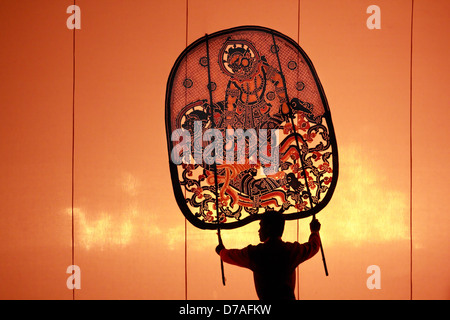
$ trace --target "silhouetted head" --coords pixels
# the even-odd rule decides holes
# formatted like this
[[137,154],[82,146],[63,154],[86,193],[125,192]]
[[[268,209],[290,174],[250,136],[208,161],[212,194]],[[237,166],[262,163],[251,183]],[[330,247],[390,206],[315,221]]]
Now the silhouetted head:
[[263,215],[260,221],[260,225],[259,234],[260,241],[264,242],[270,238],[278,238],[282,236],[284,229],[285,224],[285,220],[281,212],[273,211],[266,211]]

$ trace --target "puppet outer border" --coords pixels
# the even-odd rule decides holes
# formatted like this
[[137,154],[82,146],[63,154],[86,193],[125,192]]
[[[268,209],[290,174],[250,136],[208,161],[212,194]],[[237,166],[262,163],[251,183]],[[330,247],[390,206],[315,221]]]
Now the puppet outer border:
[[314,67],[311,61],[299,44],[289,37],[275,30],[265,27],[250,25],[245,25],[222,30],[204,36],[198,39],[185,48],[178,57],[170,72],[166,88],[165,109],[165,121],[170,173],[173,190],[178,206],[187,220],[196,227],[203,229],[215,230],[216,229],[232,229],[237,228],[261,219],[261,214],[257,214],[249,216],[241,220],[229,223],[206,223],[196,218],[189,208],[179,183],[178,170],[177,166],[171,160],[171,136],[172,132],[171,123],[170,101],[174,78],[180,64],[186,55],[194,48],[206,42],[207,37],[209,39],[229,33],[240,31],[256,31],[268,33],[277,37],[281,38],[297,49],[303,56],[313,76],[319,91],[325,112],[324,113],[330,135],[335,138],[330,140],[333,152],[333,178],[327,193],[320,203],[307,211],[303,211],[286,214],[283,214],[286,220],[292,220],[306,218],[314,215],[320,212],[330,201],[337,185],[339,171],[337,142],[328,102],[321,83]]

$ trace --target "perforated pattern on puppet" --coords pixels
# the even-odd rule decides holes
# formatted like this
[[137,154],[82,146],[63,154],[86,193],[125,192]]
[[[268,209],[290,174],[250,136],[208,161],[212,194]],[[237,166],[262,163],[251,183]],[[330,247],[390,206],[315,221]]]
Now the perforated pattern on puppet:
[[[177,143],[171,141],[171,135],[174,130],[182,128],[191,132],[192,154],[190,163],[170,164],[174,191],[181,210],[188,220],[199,228],[217,229],[216,194],[219,198],[220,228],[236,228],[256,219],[268,208],[283,209],[286,219],[303,218],[319,212],[329,201],[336,185],[338,170],[337,145],[327,101],[321,85],[310,60],[299,46],[291,39],[273,30],[259,27],[240,27],[218,32],[198,40],[188,47],[177,60],[169,77],[166,98],[166,121],[169,155]],[[279,168],[269,173],[259,158],[256,163],[231,163],[218,163],[215,176],[211,166],[204,162],[194,163],[194,152],[203,152],[210,142],[203,142],[200,146],[194,144],[194,121],[202,121],[202,135],[207,129],[214,128],[220,130],[224,140],[224,156],[226,152],[226,129],[278,129],[279,155]],[[251,148],[254,143],[250,134],[246,140],[248,147],[245,152],[245,159],[255,159],[260,155]],[[256,140],[256,150],[262,146]],[[211,82],[208,81],[208,66],[210,74]],[[215,178],[219,189],[215,191]]]

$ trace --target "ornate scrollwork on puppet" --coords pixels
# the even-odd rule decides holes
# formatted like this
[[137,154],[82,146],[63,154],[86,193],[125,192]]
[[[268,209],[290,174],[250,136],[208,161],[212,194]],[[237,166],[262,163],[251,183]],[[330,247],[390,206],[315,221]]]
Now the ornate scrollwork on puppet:
[[[170,165],[173,186],[178,204],[187,219],[199,228],[216,229],[218,220],[222,229],[238,227],[255,220],[268,208],[283,209],[286,219],[295,219],[307,217],[320,211],[330,200],[337,182],[338,166],[337,146],[329,108],[320,82],[310,60],[299,46],[291,39],[273,30],[257,27],[241,27],[219,32],[200,39],[187,48],[179,57],[170,74],[166,99],[166,121],[169,157],[175,148],[184,162],[177,164],[172,161]],[[215,162],[216,170],[214,175],[213,165],[205,160],[205,153],[213,156],[223,155],[221,160]],[[183,140],[174,140],[172,133],[179,129],[188,133]],[[214,138],[210,138],[212,129],[216,130]],[[215,143],[221,139],[220,149]],[[220,207],[218,218],[216,204]],[[185,147],[176,149],[183,142]],[[207,71],[211,72],[209,81]],[[272,140],[274,131],[276,139]]]

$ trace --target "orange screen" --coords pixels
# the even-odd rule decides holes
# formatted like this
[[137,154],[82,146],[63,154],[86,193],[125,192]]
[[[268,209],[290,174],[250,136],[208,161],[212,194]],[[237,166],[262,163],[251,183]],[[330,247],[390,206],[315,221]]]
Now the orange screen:
[[[258,25],[278,30],[298,42],[312,60],[327,96],[335,129],[339,152],[340,175],[332,201],[316,216],[322,224],[321,235],[330,276],[325,277],[320,253],[300,266],[295,294],[300,299],[448,299],[450,282],[447,264],[450,260],[447,228],[450,222],[443,202],[450,176],[445,164],[450,158],[447,148],[449,114],[445,94],[450,72],[447,58],[450,2],[446,1],[404,0],[399,1],[265,0],[230,1],[188,0],[165,1],[77,0],[79,19],[72,23],[71,1],[25,1],[3,0],[0,4],[0,98],[1,173],[0,213],[0,298],[10,299],[257,299],[250,270],[225,264],[226,287],[222,285],[219,259],[214,250],[217,243],[216,231],[198,229],[185,220],[173,197],[167,152],[164,111],[167,79],[176,59],[186,46],[205,34],[241,25]],[[226,248],[239,248],[258,243],[258,222],[240,228],[221,231]],[[310,219],[287,222],[283,240],[307,242]],[[66,269],[73,264],[80,267],[79,289],[68,289]],[[371,266],[377,266],[379,288],[370,288]]]

